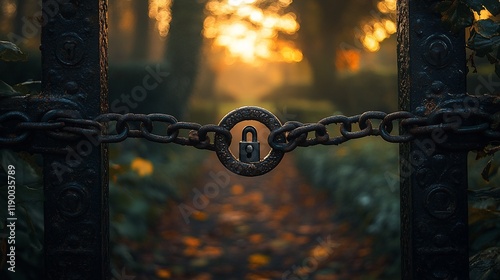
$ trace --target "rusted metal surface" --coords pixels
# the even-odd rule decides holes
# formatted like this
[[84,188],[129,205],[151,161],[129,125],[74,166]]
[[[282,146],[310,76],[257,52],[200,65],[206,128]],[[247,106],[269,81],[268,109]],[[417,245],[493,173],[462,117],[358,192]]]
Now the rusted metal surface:
[[[64,151],[60,154],[44,154],[45,238],[44,248],[45,254],[45,279],[109,279],[109,270],[108,237],[109,233],[107,151],[106,146],[82,136],[65,141],[42,136],[34,140],[35,144],[49,149]],[[73,105],[62,108],[54,104],[50,109],[60,109],[76,112],[83,118],[93,118],[107,111],[107,0],[71,1],[56,1],[44,0],[43,5],[48,8],[57,5],[57,13],[48,18],[42,30],[42,98],[66,100]],[[47,111],[37,110],[39,114],[45,115]]]
[[[408,143],[401,144],[400,148],[402,257],[402,279],[469,279],[468,270],[467,176],[467,151],[452,151],[444,148],[453,138],[463,140],[467,138],[457,135],[451,135],[439,127],[434,127],[428,136],[421,136]],[[431,7],[436,1],[404,0],[398,2],[398,21],[399,33],[398,37],[399,89],[400,109],[408,111],[420,116],[427,116],[438,104],[447,104],[447,100],[458,100],[459,109],[473,111],[475,106],[467,107],[465,80],[466,76],[464,32],[453,33],[441,22],[440,15],[434,12]],[[470,116],[464,113],[458,117],[462,123],[467,123]]]

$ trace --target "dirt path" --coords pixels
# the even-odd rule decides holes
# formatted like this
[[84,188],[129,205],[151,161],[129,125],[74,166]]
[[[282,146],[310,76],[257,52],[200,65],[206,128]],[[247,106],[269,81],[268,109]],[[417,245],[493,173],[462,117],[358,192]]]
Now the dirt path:
[[248,178],[232,174],[223,167],[213,155],[204,162],[200,180],[185,201],[173,207],[170,214],[161,219],[157,235],[162,236],[162,242],[156,245],[155,256],[150,254],[141,261],[154,264],[156,268],[155,276],[145,277],[139,279],[185,279],[214,280],[233,279],[237,280],[250,279],[359,279],[374,267],[382,265],[368,262],[365,257],[369,254],[371,241],[356,239],[347,223],[340,223],[334,218],[335,210],[324,194],[314,190],[299,173],[294,164],[291,155],[287,154],[278,167],[268,174],[254,178]]
[[[155,275],[137,277],[141,279],[249,280],[254,279],[315,279],[371,279],[365,275],[381,264],[369,263],[365,257],[370,253],[371,241],[366,239],[355,239],[348,223],[339,222],[335,217],[335,208],[324,193],[319,192],[309,185],[296,168],[291,154],[286,154],[279,166],[269,173],[262,176],[250,178],[236,175],[226,170],[213,153],[203,164],[199,179],[184,201],[173,206],[168,213],[160,222],[156,236],[161,236],[163,240],[155,245],[154,253],[145,254],[141,262],[155,266]],[[263,156],[270,149],[266,147],[268,132],[260,123],[241,123],[234,128],[233,135],[242,130],[244,125],[252,124],[256,126]],[[232,141],[233,154],[237,149],[239,138]]]

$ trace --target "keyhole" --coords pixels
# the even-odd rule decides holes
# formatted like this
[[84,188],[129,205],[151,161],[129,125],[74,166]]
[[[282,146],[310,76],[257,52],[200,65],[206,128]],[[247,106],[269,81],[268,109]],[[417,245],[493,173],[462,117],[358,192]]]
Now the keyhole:
[[74,59],[75,53],[75,48],[76,44],[73,42],[66,42],[64,45],[64,49],[66,53],[66,59],[71,61],[72,60]]
[[245,149],[245,150],[247,153],[247,157],[249,160],[252,156],[252,154],[253,150],[254,150],[252,145],[247,145]]

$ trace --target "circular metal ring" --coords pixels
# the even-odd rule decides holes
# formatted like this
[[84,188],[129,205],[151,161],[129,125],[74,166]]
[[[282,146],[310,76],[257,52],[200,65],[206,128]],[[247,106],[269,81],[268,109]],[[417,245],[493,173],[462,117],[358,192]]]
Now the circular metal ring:
[[[215,139],[216,154],[223,165],[235,174],[246,176],[258,176],[267,173],[276,167],[284,156],[284,152],[273,148],[268,155],[264,159],[259,162],[251,163],[245,163],[236,159],[229,149],[230,144],[222,134],[216,134]],[[281,126],[279,119],[270,112],[262,108],[253,106],[245,106],[229,112],[220,122],[218,125],[230,131],[239,122],[250,120],[254,120],[262,123],[271,131],[280,128]],[[285,143],[285,138],[282,133],[275,138],[278,143]]]
[[[22,120],[17,124],[23,124],[30,123],[31,121],[29,117],[24,113],[20,112],[12,111],[4,114],[0,116],[0,124],[6,121],[14,119],[17,119]],[[0,137],[0,144],[17,144],[22,142],[26,140],[26,139],[29,135],[29,131],[24,131],[20,134],[13,137]]]

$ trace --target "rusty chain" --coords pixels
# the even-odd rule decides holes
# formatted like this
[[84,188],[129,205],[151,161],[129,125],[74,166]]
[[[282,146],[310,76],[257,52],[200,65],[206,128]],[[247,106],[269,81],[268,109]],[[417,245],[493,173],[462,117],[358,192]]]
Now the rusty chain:
[[[86,137],[93,137],[97,143],[115,143],[123,141],[128,138],[144,138],[151,141],[161,143],[173,143],[213,151],[217,150],[215,144],[210,140],[209,133],[222,135],[229,144],[232,139],[231,131],[221,126],[213,124],[203,125],[191,122],[182,122],[167,114],[124,114],[108,113],[100,115],[93,119],[82,118],[77,111],[65,110],[51,110],[43,115],[40,121],[31,119],[26,113],[18,111],[11,111],[0,115],[0,145],[14,145],[24,143],[34,131],[42,131],[52,138],[65,141],[71,141]],[[500,139],[500,129],[495,125],[492,116],[486,113],[444,108],[435,111],[427,116],[423,117],[404,111],[389,113],[378,111],[367,111],[362,114],[353,116],[335,115],[327,117],[315,123],[302,123],[295,121],[288,121],[278,128],[271,131],[268,140],[270,146],[274,149],[288,153],[298,147],[305,147],[317,145],[338,145],[350,140],[371,136],[379,136],[390,143],[402,143],[414,140],[417,136],[428,135],[437,129],[458,134],[481,134],[492,140]],[[338,135],[334,137],[329,126],[339,125]],[[452,122],[453,116],[462,116],[468,113],[468,118]],[[400,133],[392,134],[395,122],[400,129]],[[276,140],[279,135],[285,135],[286,142]],[[180,134],[183,129],[188,131],[187,137]],[[156,132],[159,126],[163,126],[162,133]],[[309,133],[314,133],[314,137],[308,138]]]

